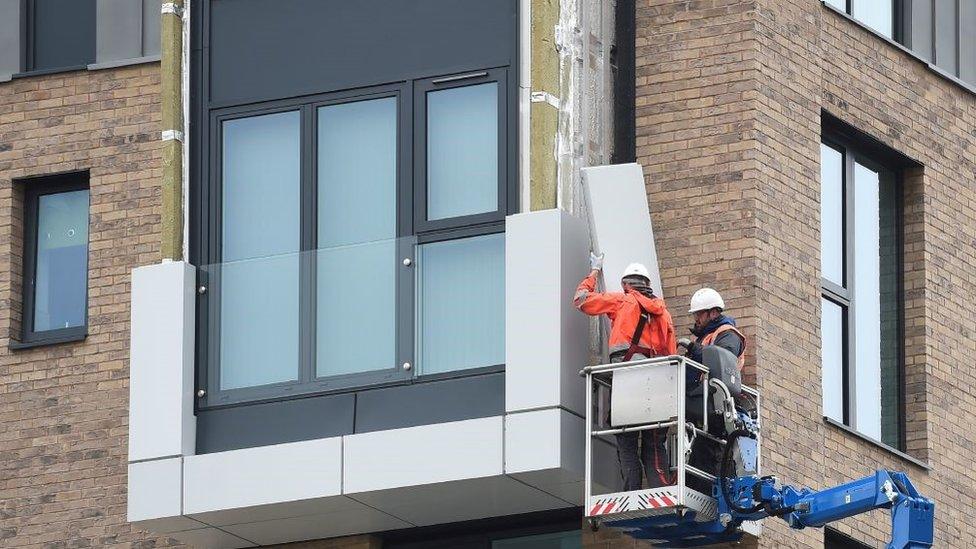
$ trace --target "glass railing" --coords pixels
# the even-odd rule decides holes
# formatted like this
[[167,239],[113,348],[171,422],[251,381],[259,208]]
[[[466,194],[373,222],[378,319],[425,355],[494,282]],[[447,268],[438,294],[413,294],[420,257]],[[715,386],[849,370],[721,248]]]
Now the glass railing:
[[210,390],[222,393],[258,387],[300,385],[322,378],[347,376],[398,368],[397,342],[398,313],[403,307],[397,302],[398,285],[412,284],[413,273],[399,258],[404,250],[412,254],[412,243],[402,239],[386,239],[309,251],[244,258],[200,267],[200,282],[206,290],[200,305],[201,335]]
[[242,258],[199,267],[199,285],[203,288],[198,305],[199,369],[206,375],[207,405],[403,380],[410,377],[502,365],[504,361],[504,233],[420,244],[413,237],[334,246],[317,250]]

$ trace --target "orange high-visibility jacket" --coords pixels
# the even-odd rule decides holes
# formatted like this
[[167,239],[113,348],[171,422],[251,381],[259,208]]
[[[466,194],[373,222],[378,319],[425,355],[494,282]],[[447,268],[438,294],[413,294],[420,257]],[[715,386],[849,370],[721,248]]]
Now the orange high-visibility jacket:
[[588,275],[579,285],[575,294],[574,303],[577,308],[588,315],[597,316],[605,313],[611,321],[611,332],[609,338],[610,353],[628,349],[642,313],[641,306],[650,316],[650,321],[646,325],[640,339],[640,346],[646,347],[652,350],[655,356],[663,356],[676,354],[676,341],[672,319],[663,299],[656,297],[650,298],[633,289],[623,293],[603,293],[595,292],[596,278]]
[[698,342],[702,345],[712,345],[720,335],[728,331],[734,332],[741,340],[741,349],[737,359],[737,367],[740,372],[743,370],[744,366],[746,346],[746,339],[743,333],[733,326],[728,324],[723,324],[710,333],[703,336]]

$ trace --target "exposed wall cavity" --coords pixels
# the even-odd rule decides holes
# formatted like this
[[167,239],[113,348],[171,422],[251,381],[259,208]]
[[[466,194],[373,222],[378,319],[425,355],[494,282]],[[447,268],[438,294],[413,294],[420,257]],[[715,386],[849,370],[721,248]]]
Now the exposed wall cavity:
[[586,216],[580,168],[609,163],[613,141],[613,94],[610,56],[613,39],[615,0],[562,0],[555,35],[559,54],[560,86],[559,119],[556,142],[557,174],[557,206],[582,217]]
[[531,0],[531,128],[529,139],[531,145],[530,192],[532,210],[561,208],[584,217],[580,169],[585,166],[609,163],[613,141],[613,95],[611,58],[614,30],[615,0]]

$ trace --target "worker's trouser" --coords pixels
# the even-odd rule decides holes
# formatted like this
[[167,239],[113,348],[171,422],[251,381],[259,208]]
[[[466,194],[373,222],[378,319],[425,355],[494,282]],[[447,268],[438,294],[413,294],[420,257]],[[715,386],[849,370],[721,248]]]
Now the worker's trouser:
[[[642,486],[642,475],[646,473],[649,488],[655,488],[670,485],[669,464],[666,445],[667,437],[667,429],[655,429],[618,434],[616,435],[618,459],[623,483],[623,491],[639,490]],[[624,353],[613,353],[610,358],[611,363],[623,362]],[[647,358],[639,354],[635,354],[631,360]]]

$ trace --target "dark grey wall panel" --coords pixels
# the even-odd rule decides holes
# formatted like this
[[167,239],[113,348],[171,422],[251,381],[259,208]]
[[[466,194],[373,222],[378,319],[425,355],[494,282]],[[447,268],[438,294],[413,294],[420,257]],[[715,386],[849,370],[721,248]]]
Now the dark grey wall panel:
[[968,0],[960,3],[960,78],[970,84],[976,87],[976,1]]
[[355,393],[321,396],[266,403],[197,411],[197,454],[338,436],[359,432],[367,432],[494,416],[504,414],[504,372],[469,377],[365,390]]
[[0,0],[0,81],[8,76],[21,71],[21,58],[20,39],[21,23],[20,6],[21,0]]
[[[954,75],[958,75],[958,21],[957,0],[936,0],[935,5],[935,41],[936,45],[935,64],[942,69]],[[969,2],[974,0],[965,0]]]
[[231,104],[324,92],[473,69],[516,64],[516,0],[212,0],[210,26],[210,100],[218,104]]
[[143,8],[142,33],[142,56],[160,55],[161,14],[162,0],[142,0]]
[[357,433],[493,416],[505,414],[504,373],[486,375],[378,389],[361,392],[357,399],[355,429]]
[[101,63],[138,57],[142,57],[142,3],[129,0],[97,0],[97,21],[96,62]]
[[907,18],[908,26],[906,30],[907,45],[916,53],[926,59],[932,60],[933,44],[933,0],[908,0],[910,13]]
[[43,70],[88,65],[95,61],[96,0],[35,0],[34,5],[33,63],[29,69],[34,70]]
[[206,453],[337,436],[352,433],[355,395],[346,394],[277,402],[204,411],[197,412],[197,453]]

